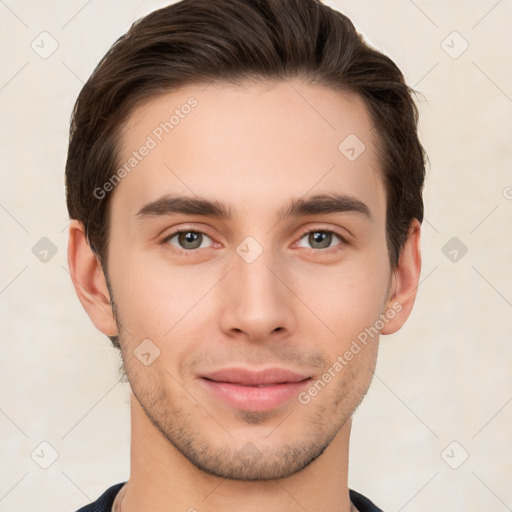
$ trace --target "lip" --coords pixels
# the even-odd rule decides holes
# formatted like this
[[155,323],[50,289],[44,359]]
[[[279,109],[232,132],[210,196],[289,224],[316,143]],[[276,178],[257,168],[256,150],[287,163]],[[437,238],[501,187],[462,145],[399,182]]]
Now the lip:
[[281,368],[271,368],[263,370],[253,371],[242,368],[229,368],[202,375],[199,379],[205,389],[211,394],[233,407],[242,410],[257,412],[272,410],[288,402],[297,396],[301,389],[311,381],[311,376],[302,374]]

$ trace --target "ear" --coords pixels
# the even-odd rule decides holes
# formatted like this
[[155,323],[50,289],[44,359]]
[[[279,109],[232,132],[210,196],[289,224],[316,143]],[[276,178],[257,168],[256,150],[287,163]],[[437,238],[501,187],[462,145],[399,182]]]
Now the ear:
[[73,284],[79,299],[97,329],[108,336],[116,336],[118,332],[110,300],[110,296],[101,264],[89,245],[83,224],[76,220],[72,220],[69,229],[68,254],[68,264]]
[[[407,238],[399,257],[398,265],[394,271],[391,281],[390,291],[386,305],[387,316],[389,320],[381,331],[381,334],[391,334],[399,330],[406,321],[412,310],[416,296],[421,268],[421,258],[420,243],[421,225],[417,219],[413,219],[410,225]],[[390,312],[395,312],[392,317]]]

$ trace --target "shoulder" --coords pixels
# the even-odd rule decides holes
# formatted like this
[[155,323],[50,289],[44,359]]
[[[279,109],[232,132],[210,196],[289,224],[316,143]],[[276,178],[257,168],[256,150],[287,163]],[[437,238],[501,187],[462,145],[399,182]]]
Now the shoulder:
[[351,501],[355,506],[359,512],[384,512],[379,508],[370,500],[361,494],[349,488],[349,496]]
[[109,488],[95,501],[79,509],[77,512],[111,512],[112,505],[117,494],[124,484],[126,482],[122,482],[114,485]]

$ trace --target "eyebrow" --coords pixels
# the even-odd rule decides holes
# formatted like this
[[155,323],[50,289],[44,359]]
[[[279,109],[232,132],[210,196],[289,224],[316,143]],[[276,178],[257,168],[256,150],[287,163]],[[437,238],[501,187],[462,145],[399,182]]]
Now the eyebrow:
[[[232,217],[230,208],[220,202],[197,197],[181,196],[169,194],[144,205],[137,213],[136,217],[141,219],[145,218],[165,216],[176,214],[184,214],[206,216],[223,220],[228,220]],[[317,215],[348,212],[359,214],[371,220],[372,216],[369,208],[366,204],[350,195],[340,194],[319,194],[305,198],[294,199],[285,207],[278,212],[278,219],[311,215]]]

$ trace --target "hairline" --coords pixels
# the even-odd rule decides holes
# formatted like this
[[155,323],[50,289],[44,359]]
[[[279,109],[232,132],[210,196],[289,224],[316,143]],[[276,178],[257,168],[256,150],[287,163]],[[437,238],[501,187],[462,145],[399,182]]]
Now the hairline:
[[[392,256],[389,247],[387,221],[389,212],[388,205],[388,191],[384,167],[385,151],[382,137],[378,128],[371,109],[364,94],[345,83],[335,84],[327,83],[308,73],[296,73],[288,75],[266,75],[251,73],[236,73],[232,76],[224,77],[201,78],[185,80],[174,86],[162,87],[158,90],[150,91],[143,89],[132,95],[120,109],[125,109],[124,115],[116,124],[112,132],[112,136],[115,146],[115,162],[114,169],[118,168],[122,162],[121,155],[127,129],[136,112],[150,103],[171,94],[182,92],[188,88],[215,85],[246,88],[252,86],[262,86],[268,84],[274,86],[289,80],[301,80],[306,85],[323,87],[339,94],[343,94],[361,99],[371,124],[370,131],[377,161],[379,176],[383,183],[385,195],[385,232],[387,245],[388,258],[392,269],[396,268],[398,263],[391,260]],[[104,199],[106,203],[104,214],[105,228],[103,254],[99,255],[95,250],[104,271],[108,268],[110,235],[111,229],[111,211],[112,197],[118,186]]]

